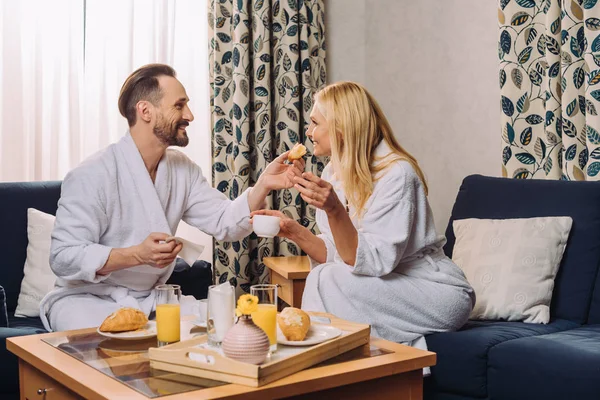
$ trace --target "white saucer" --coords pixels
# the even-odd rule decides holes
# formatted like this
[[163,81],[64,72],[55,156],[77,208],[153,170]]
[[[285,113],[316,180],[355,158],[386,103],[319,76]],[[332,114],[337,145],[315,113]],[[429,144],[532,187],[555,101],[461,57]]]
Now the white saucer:
[[340,336],[343,332],[339,329],[331,326],[323,325],[311,325],[307,334],[303,341],[288,341],[278,327],[277,340],[279,344],[290,346],[306,346],[318,344]]
[[142,328],[135,331],[121,332],[117,333],[109,332],[101,332],[98,327],[97,332],[101,335],[112,339],[129,340],[136,340],[145,339],[153,337],[157,335],[156,325],[156,321],[149,321],[146,326]]

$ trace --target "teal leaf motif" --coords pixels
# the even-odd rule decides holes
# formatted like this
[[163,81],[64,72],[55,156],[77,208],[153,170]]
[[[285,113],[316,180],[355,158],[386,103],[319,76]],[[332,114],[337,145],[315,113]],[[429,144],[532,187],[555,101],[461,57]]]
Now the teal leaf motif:
[[[225,119],[221,118],[223,119],[219,119],[215,124],[215,128],[214,126],[215,132],[217,132],[218,133],[222,131],[224,127]],[[226,145],[225,141],[218,135],[217,136],[217,143],[222,146]],[[220,137],[224,144],[219,143],[219,139]]]
[[506,54],[510,53],[512,42],[512,38],[510,34],[507,30],[505,30],[501,33],[500,40],[500,46],[503,52]]
[[553,54],[558,55],[560,54],[560,46],[557,40],[550,36],[546,36],[546,46],[549,51]]
[[586,99],[585,101],[586,109],[587,114],[594,116],[597,116],[598,114],[594,105],[591,101]]
[[298,121],[298,117],[297,113],[293,110],[289,108],[287,110],[288,119],[289,117],[292,121],[296,122]]
[[295,11],[298,10],[297,0],[288,0],[288,3],[291,9]]
[[233,109],[234,117],[238,120],[240,120],[242,117],[242,111],[240,107],[236,104],[233,105]]
[[600,144],[600,135],[597,130],[588,125],[586,127],[586,131],[587,137],[589,142],[595,145],[596,145]]
[[227,168],[222,162],[217,162],[213,165],[213,169],[217,172],[223,173],[224,172],[228,169]]
[[526,120],[527,122],[532,125],[540,124],[540,123],[544,122],[544,119],[540,116],[536,114],[532,114],[528,116],[527,115]]
[[562,127],[562,131],[568,136],[574,138],[577,136],[577,131],[576,127],[571,121],[566,119],[563,116],[562,122],[563,120]]
[[248,176],[250,171],[248,164],[240,169],[239,174],[241,176]]
[[256,0],[254,4],[254,9],[255,11],[259,11],[263,6],[264,4],[264,0]]
[[546,161],[544,165],[544,170],[546,175],[550,175],[549,174],[551,170],[553,165],[552,158],[549,157]]
[[290,140],[290,142],[294,144],[299,142],[299,137],[297,133],[293,130],[292,129],[288,129],[288,136]]
[[231,37],[228,35],[222,32],[218,32],[217,35],[217,36],[221,42],[226,43],[232,42],[231,41]]
[[[219,260],[222,265],[227,266],[229,265],[229,258],[226,253],[222,250],[221,249],[217,249],[217,255]],[[224,274],[225,276],[225,280],[227,277],[227,272],[220,276],[223,277]]]
[[226,87],[222,92],[222,99],[225,103],[230,99],[231,95],[231,89],[228,87]]
[[531,8],[535,7],[535,1],[533,0],[516,0],[516,3],[522,7],[525,8]]
[[501,70],[500,71],[499,76],[500,88],[502,89],[506,81],[507,76],[505,70],[503,69]]
[[536,71],[537,70],[531,69],[529,73],[529,75],[531,82],[532,83],[537,86],[541,86],[542,82],[542,76]]
[[264,97],[268,96],[268,94],[269,94],[267,89],[263,87],[260,86],[255,88],[255,92],[257,96]]
[[592,52],[596,52],[600,51],[600,35],[599,35],[593,40],[592,44],[591,49]]
[[596,5],[597,1],[598,0],[584,0],[583,3],[583,8],[586,9],[590,9],[594,7]]
[[260,125],[261,129],[268,125],[270,121],[270,117],[268,113],[267,115],[266,113],[262,115],[260,119]]
[[570,146],[569,147],[565,153],[565,160],[567,161],[571,161],[575,158],[576,154],[577,146],[578,145],[574,144]]
[[232,58],[232,52],[230,51],[228,51],[224,53],[222,57],[221,64],[226,64],[230,62]]
[[590,72],[589,77],[589,85],[596,85],[599,81],[600,83],[600,68],[599,70],[595,70]]
[[528,127],[524,129],[520,136],[520,140],[523,145],[526,146],[530,144],[532,139],[532,128],[530,127]]
[[509,116],[507,117],[512,117],[514,113],[514,106],[512,102],[508,97],[502,96],[501,103],[502,105],[502,109],[505,115]]
[[550,26],[551,33],[555,35],[559,32],[560,27],[560,23],[561,21],[559,16]]
[[512,144],[514,142],[515,134],[514,130],[511,124],[507,122],[506,127],[506,131],[508,142],[508,143]]
[[297,35],[298,31],[298,27],[297,25],[293,25],[289,27],[286,33],[288,36],[293,37]]
[[587,171],[588,176],[594,177],[595,176],[600,172],[600,162],[594,162],[588,166]]
[[260,60],[266,63],[269,63],[271,61],[271,57],[270,54],[263,54],[260,56]]
[[587,148],[584,148],[580,153],[578,158],[579,164],[580,169],[585,169],[585,167],[587,164],[589,158],[588,155],[589,154]]
[[557,61],[551,66],[548,73],[550,78],[554,78],[558,76],[560,72],[560,62]]
[[239,66],[240,58],[240,54],[238,49],[236,46],[233,51],[233,63],[234,67],[238,67]]
[[566,111],[568,116],[571,117],[576,114],[579,110],[578,105],[578,101],[579,100],[575,99],[568,105]]
[[528,153],[519,153],[515,155],[515,158],[525,165],[531,165],[535,163],[535,157],[532,155]]
[[507,4],[510,3],[511,0],[500,0],[500,6],[502,10],[504,10]]
[[532,47],[527,47],[519,54],[518,58],[518,62],[521,64],[523,64],[525,63],[530,59],[531,53],[533,49]]
[[529,107],[529,99],[527,91],[518,101],[517,104],[517,110],[519,113],[523,113],[528,111]]
[[567,41],[569,37],[569,35],[568,31],[564,30],[562,30],[561,33],[561,43],[564,45]]
[[[223,283],[227,282],[228,274],[228,272],[226,271],[220,275],[219,280],[219,284],[223,284]],[[221,262],[223,265],[227,265],[229,264],[224,264]],[[227,256],[224,252],[223,255],[224,253],[227,258]],[[221,261],[220,258],[219,260]]]
[[600,101],[600,90],[595,90],[591,92],[590,91],[590,95],[595,99],[598,101]]
[[546,41],[546,35],[542,34],[541,33],[539,40],[538,39],[537,49],[540,55],[545,55]]
[[526,45],[528,46],[534,41],[537,36],[537,31],[535,28],[531,27],[529,28],[527,28],[526,35]]
[[527,12],[516,12],[511,19],[511,25],[514,26],[518,26],[522,25],[527,22],[530,16]]
[[593,31],[597,31],[600,30],[600,19],[596,18],[589,18],[585,20],[585,24],[588,29]]
[[505,146],[503,150],[502,156],[503,160],[503,163],[505,166],[512,156],[512,151],[510,147],[511,146]]
[[589,156],[590,158],[600,160],[600,147],[595,149],[590,154]]
[[583,85],[585,80],[585,72],[584,68],[580,67],[576,68],[573,75],[573,79],[574,85],[576,89],[580,89]]
[[234,199],[238,197],[239,191],[239,185],[237,181],[237,180],[234,179],[232,185],[230,195],[230,199]]
[[540,159],[544,159],[546,154],[546,144],[540,139],[542,138],[537,138],[536,142],[534,146],[534,151],[538,158]]
[[288,189],[285,189],[283,195],[283,201],[286,206],[288,206],[292,203],[293,197],[291,193]]
[[223,180],[217,186],[217,190],[218,190],[224,194],[229,187],[229,183],[227,181]]
[[256,140],[257,144],[261,144],[264,141],[266,133],[266,130],[263,129],[259,131],[256,137]]
[[581,55],[579,47],[579,44],[576,38],[572,36],[571,40],[570,47],[572,54],[576,57],[580,57]]

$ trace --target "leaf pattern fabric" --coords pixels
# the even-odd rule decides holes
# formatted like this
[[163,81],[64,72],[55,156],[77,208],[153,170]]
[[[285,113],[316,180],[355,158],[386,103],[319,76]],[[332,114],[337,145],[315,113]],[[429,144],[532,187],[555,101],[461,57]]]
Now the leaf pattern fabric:
[[499,0],[498,16],[500,28],[498,54],[500,59],[499,82],[501,90],[502,128],[502,171],[504,176],[520,179],[532,178],[574,180],[600,180],[600,84],[600,5],[597,0]]
[[[209,59],[213,164],[212,177],[215,187],[233,199],[255,183],[270,161],[299,142],[307,146],[307,170],[320,175],[324,167],[323,161],[312,155],[312,142],[305,136],[314,95],[326,82],[324,22],[324,0],[210,0],[209,5]],[[243,240],[234,243],[214,241],[214,262],[216,279],[220,283],[228,281],[237,289],[237,294],[247,293],[251,284],[268,282],[268,271],[262,261],[264,257],[282,255],[300,255],[300,250],[295,243],[279,238],[270,239],[260,238],[253,234]],[[295,188],[274,193],[267,199],[267,208],[279,210],[316,232],[315,209],[306,207]]]

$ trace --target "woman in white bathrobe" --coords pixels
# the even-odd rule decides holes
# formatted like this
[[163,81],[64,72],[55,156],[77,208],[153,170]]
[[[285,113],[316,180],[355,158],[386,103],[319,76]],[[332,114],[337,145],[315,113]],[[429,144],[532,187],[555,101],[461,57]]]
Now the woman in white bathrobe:
[[313,142],[315,156],[331,156],[331,161],[324,170],[321,178],[307,172],[296,178],[296,186],[307,203],[317,208],[316,219],[321,234],[315,235],[297,222],[274,210],[262,210],[255,213],[281,216],[280,235],[296,242],[310,258],[312,269],[307,279],[302,304],[304,310],[328,312],[345,319],[370,324],[374,336],[426,349],[424,334],[456,330],[465,323],[475,302],[474,292],[462,272],[443,252],[444,237],[437,234],[431,210],[427,200],[427,186],[417,161],[399,145],[384,114],[372,96],[360,85],[348,81],[329,85],[317,94],[307,134]]

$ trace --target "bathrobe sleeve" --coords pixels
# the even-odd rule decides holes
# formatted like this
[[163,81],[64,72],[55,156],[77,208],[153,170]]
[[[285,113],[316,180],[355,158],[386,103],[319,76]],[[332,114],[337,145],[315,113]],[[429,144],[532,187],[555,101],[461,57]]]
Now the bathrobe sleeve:
[[[325,242],[324,243],[326,247],[327,254],[327,258],[325,262],[330,262],[334,261],[337,252],[330,229],[327,221],[327,217],[325,212],[317,208],[316,221],[321,233],[316,236]],[[321,264],[309,256],[310,268],[312,269]]]
[[237,241],[249,235],[252,231],[252,227],[249,221],[250,217],[250,209],[248,203],[249,188],[234,200],[228,199],[223,193],[212,187],[202,173],[200,167],[191,162],[191,187],[186,208],[182,217],[184,221],[220,241]]
[[[417,196],[417,190],[423,190],[419,179],[410,166],[405,166],[401,164],[390,168],[378,186],[378,190],[373,195],[373,201],[364,215],[361,227],[358,230],[358,244],[355,263],[351,271],[356,274],[380,277],[388,274],[394,270],[402,258],[415,230],[415,225],[420,223],[415,216],[418,205],[416,201],[426,201],[424,196]],[[422,207],[428,207],[425,203]]]
[[67,281],[75,280],[96,283],[107,279],[110,275],[97,275],[96,271],[104,266],[113,248],[99,244],[101,237],[108,227],[108,219],[105,208],[106,200],[106,193],[103,189],[101,178],[89,168],[79,167],[68,173],[62,184],[61,191],[51,243],[50,266],[55,275]]

